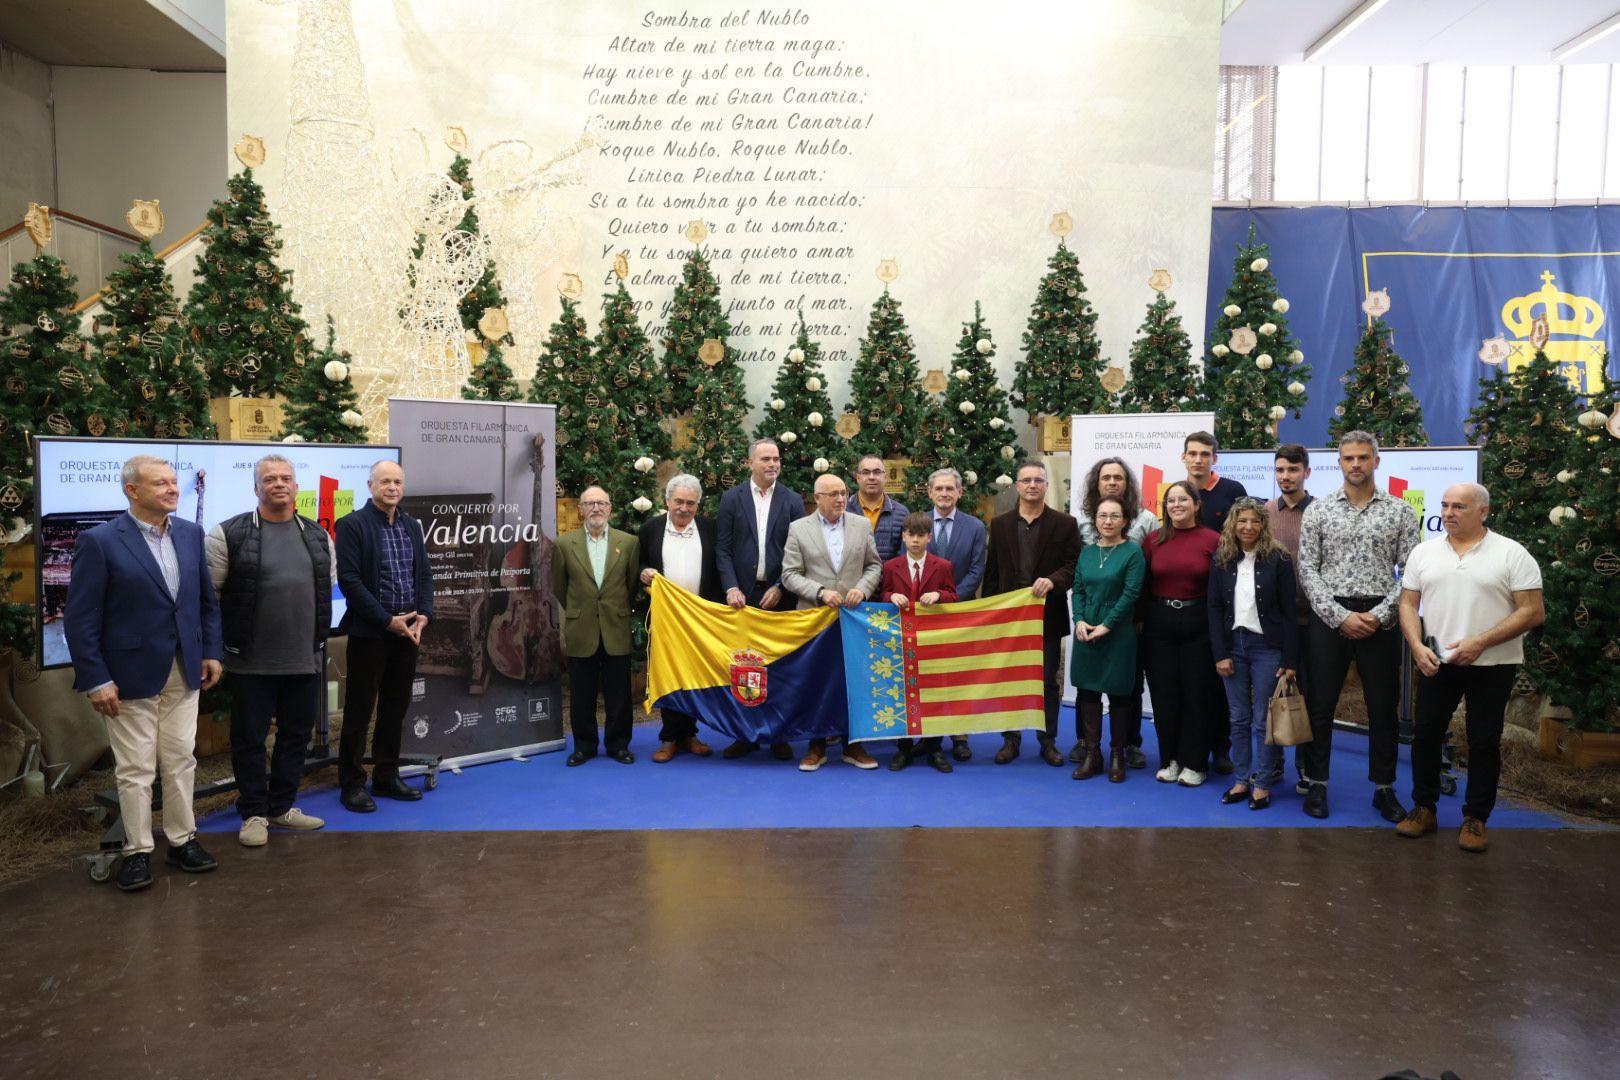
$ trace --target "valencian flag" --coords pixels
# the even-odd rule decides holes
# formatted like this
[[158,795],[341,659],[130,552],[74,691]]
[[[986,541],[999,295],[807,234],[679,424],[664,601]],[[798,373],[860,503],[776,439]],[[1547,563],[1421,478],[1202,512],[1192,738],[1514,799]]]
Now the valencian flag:
[[739,610],[703,600],[659,576],[651,584],[650,640],[646,708],[663,707],[687,712],[728,737],[768,743],[789,742],[843,733],[845,723],[844,658],[840,643],[838,609],[830,607],[776,612],[749,607]]
[[849,708],[849,741],[992,732],[1044,726],[1043,645],[1043,603],[1025,589],[977,600],[900,611],[888,604],[863,604],[840,616]]

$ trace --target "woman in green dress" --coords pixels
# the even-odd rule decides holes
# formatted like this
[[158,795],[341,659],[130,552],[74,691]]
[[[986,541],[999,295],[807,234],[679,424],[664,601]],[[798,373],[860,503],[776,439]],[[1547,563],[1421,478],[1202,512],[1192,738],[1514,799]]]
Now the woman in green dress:
[[1098,502],[1093,520],[1097,534],[1096,542],[1081,549],[1072,587],[1072,611],[1075,622],[1074,644],[1071,653],[1071,680],[1077,688],[1076,706],[1086,745],[1085,755],[1072,778],[1086,780],[1102,772],[1101,751],[1102,695],[1109,695],[1111,753],[1107,776],[1112,783],[1125,780],[1124,753],[1131,739],[1129,711],[1116,708],[1118,700],[1135,694],[1137,637],[1134,622],[1134,609],[1145,579],[1146,561],[1140,546],[1124,538],[1125,508],[1119,500],[1106,497]]

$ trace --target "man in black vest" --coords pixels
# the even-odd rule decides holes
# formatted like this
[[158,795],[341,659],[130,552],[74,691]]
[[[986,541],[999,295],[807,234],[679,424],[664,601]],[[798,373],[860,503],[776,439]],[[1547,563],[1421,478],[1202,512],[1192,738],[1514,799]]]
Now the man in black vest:
[[[321,828],[325,822],[294,807],[307,748],[325,686],[320,651],[328,635],[337,565],[328,533],[296,512],[297,480],[293,462],[277,453],[256,462],[253,479],[258,508],[225,520],[213,528],[204,541],[210,577],[220,598],[226,670],[232,694],[231,729],[232,762],[239,793],[240,843],[249,847],[267,844],[269,826],[301,831]],[[273,717],[278,733],[267,777],[265,746]]]

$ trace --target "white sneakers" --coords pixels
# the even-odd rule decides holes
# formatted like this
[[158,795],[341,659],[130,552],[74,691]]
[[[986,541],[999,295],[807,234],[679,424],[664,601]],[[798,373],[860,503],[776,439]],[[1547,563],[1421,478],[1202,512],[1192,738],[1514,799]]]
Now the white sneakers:
[[266,818],[262,816],[251,816],[243,821],[239,829],[239,842],[244,846],[251,847],[264,846],[268,839],[268,823]]
[[309,831],[321,829],[326,823],[323,819],[306,814],[296,807],[292,807],[283,814],[270,818],[268,824],[281,828],[299,831]]
[[1173,783],[1177,782],[1182,773],[1181,767],[1176,761],[1171,761],[1168,765],[1160,769],[1156,774],[1156,779],[1161,782],[1169,783]]
[[1180,771],[1178,782],[1181,786],[1196,787],[1203,784],[1207,778],[1206,774],[1186,767]]
[[295,831],[309,831],[321,829],[325,824],[324,820],[304,813],[294,806],[284,813],[267,819],[263,816],[252,816],[244,820],[239,830],[239,841],[243,846],[252,847],[265,846],[268,840],[268,830],[270,826]]

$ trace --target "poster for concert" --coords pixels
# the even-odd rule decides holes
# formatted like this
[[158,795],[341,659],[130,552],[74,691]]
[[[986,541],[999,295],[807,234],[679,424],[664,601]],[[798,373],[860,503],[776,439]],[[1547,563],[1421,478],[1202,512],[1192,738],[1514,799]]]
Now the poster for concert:
[[423,634],[411,704],[405,717],[402,750],[407,755],[439,755],[452,765],[466,765],[562,748],[560,605],[550,586],[556,524],[554,406],[396,398],[389,401],[389,440],[400,445],[405,478],[404,509],[421,522],[434,582],[434,615]]

